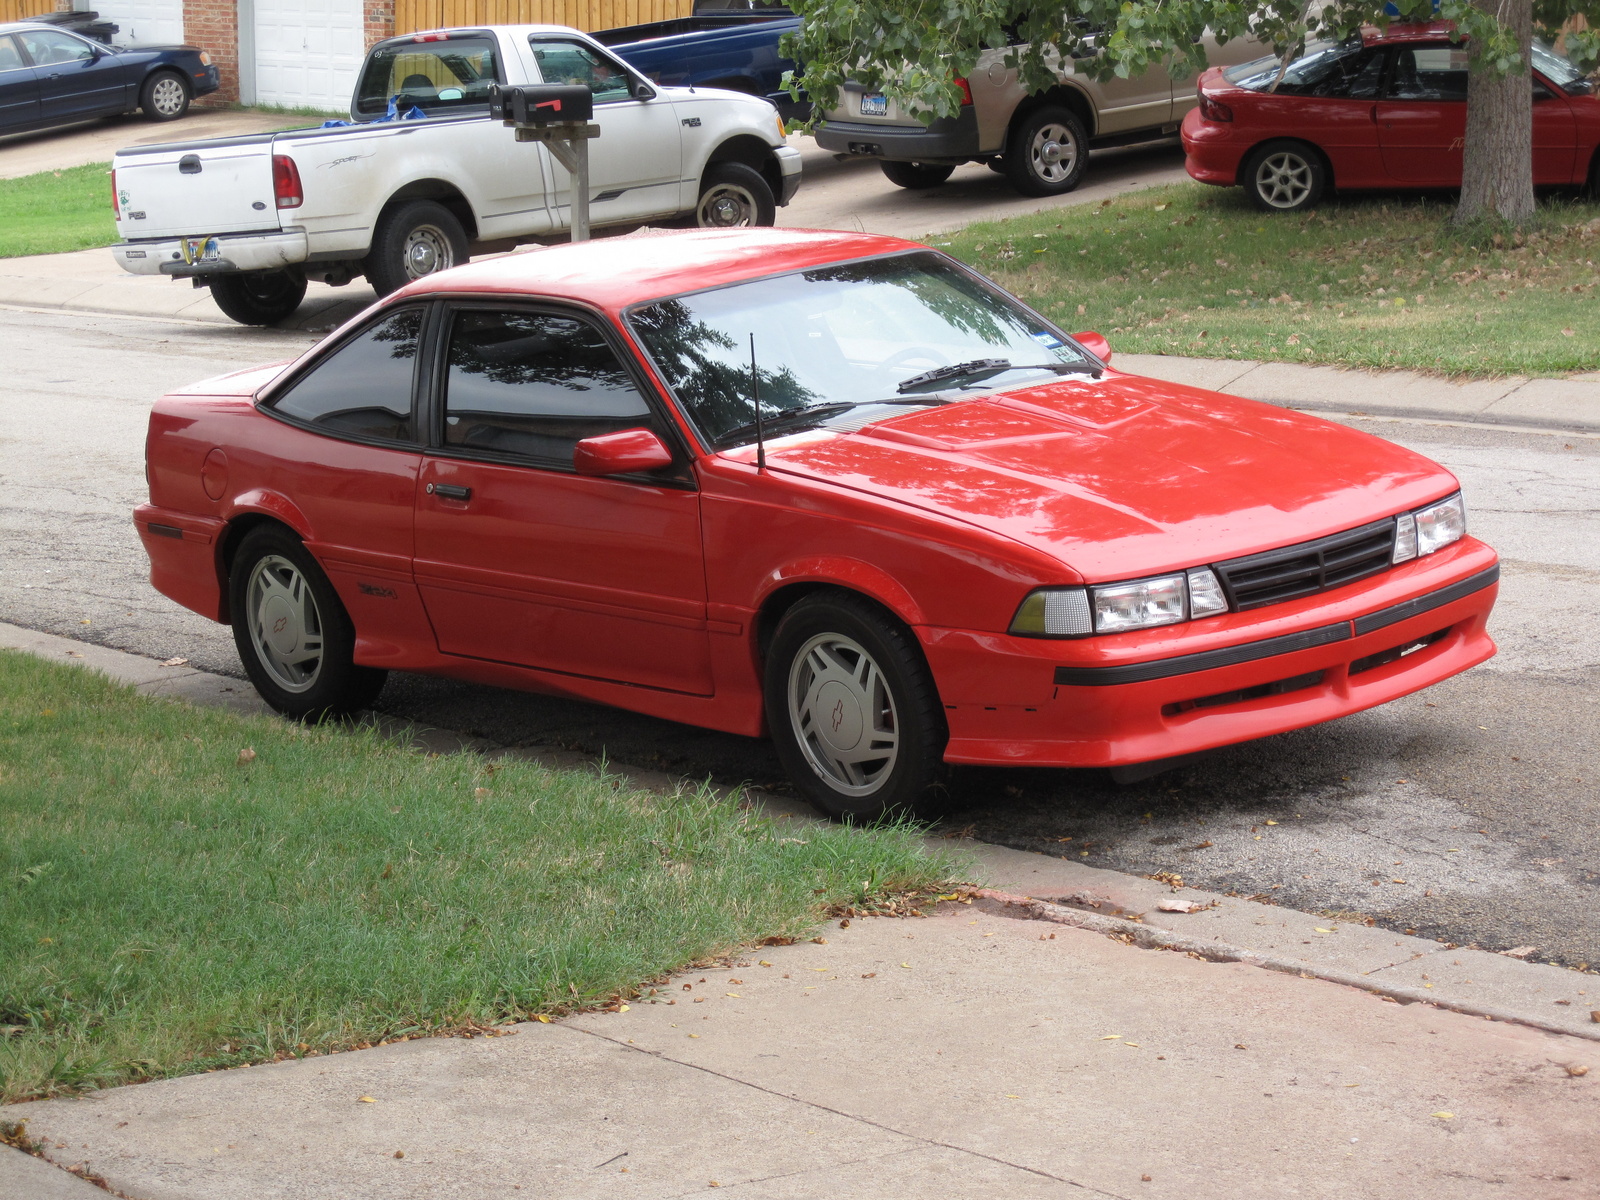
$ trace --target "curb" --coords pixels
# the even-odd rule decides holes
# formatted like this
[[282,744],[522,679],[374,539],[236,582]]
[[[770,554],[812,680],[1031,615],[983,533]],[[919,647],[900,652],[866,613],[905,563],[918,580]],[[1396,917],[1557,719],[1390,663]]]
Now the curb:
[[994,901],[1004,909],[1022,909],[1027,918],[1068,925],[1109,936],[1127,939],[1139,948],[1173,950],[1217,962],[1235,962],[1309,979],[1313,978],[1364,990],[1403,1003],[1424,1003],[1437,1008],[1495,1021],[1520,1024],[1547,1032],[1600,1042],[1600,1024],[1592,1031],[1567,1027],[1541,1018],[1488,1005],[1436,995],[1424,989],[1391,984],[1358,974],[1320,966],[1310,962],[1267,955],[1231,944],[1188,937],[1119,917],[1085,912],[1042,900],[988,889],[976,889],[966,893],[976,900]]

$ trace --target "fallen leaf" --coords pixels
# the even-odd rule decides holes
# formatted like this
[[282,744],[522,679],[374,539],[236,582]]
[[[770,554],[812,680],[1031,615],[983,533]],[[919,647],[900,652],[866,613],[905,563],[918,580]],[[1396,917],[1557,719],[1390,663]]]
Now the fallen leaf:
[[1270,826],[1274,826],[1278,824],[1277,820],[1268,819],[1263,823]]
[[1455,1114],[1448,1111],[1439,1111],[1431,1114],[1432,1117],[1444,1120],[1454,1119]]
[[1191,913],[1210,906],[1199,904],[1193,900],[1165,898],[1157,902],[1156,908],[1160,912]]
[[725,993],[725,996],[729,998],[742,998],[741,994],[731,993]]
[[815,937],[809,940],[815,944],[824,945],[828,944],[826,939],[821,937]]
[[1568,328],[1564,328],[1560,331],[1563,336],[1570,337],[1575,337],[1575,330]]
[[245,765],[253,761],[257,756],[253,748],[247,747],[239,751],[236,761],[236,765]]
[[160,666],[171,667],[181,666],[187,664],[189,660],[185,657],[173,657],[161,662]]
[[491,789],[482,787],[476,787],[473,794],[476,800],[481,800],[492,795]]
[[1315,931],[1319,933],[1330,934],[1336,932],[1335,930],[1330,928],[1316,927]]
[[1404,879],[1395,877],[1391,879],[1391,883],[1398,884],[1406,884],[1407,881]]
[[1537,947],[1532,945],[1517,947],[1498,952],[1504,956],[1524,960],[1537,951]]
[[1248,1048],[1246,1044],[1239,1043],[1241,1044],[1235,1044],[1234,1049],[1246,1050]]
[[366,1103],[375,1103],[375,1099],[369,1096],[362,1095],[364,1096],[359,1097],[359,1102]]
[[907,962],[903,962],[899,964],[901,968],[908,969],[912,969],[910,964]]
[[1568,1065],[1566,1068],[1568,1075],[1574,1077],[1581,1077],[1587,1074],[1589,1070],[1588,1065]]
[[82,625],[87,625],[91,624],[91,619],[82,619],[78,622]]
[[1111,1035],[1104,1035],[1097,1040],[1120,1040],[1124,1035],[1113,1034]]
[[702,1035],[690,1034],[688,1036],[690,1038],[698,1038]]
[[630,1011],[630,1007],[626,1004],[622,1004],[618,1006],[617,1012],[622,1013]]
[[758,965],[764,967],[771,967],[772,965],[769,961],[763,960],[758,960]]
[[861,978],[866,979],[874,978],[876,976],[876,972],[869,973],[865,973],[861,975]]
[[1138,1043],[1134,1043],[1130,1041],[1123,1041],[1122,1044],[1130,1048],[1140,1048]]
[[397,1159],[401,1159],[405,1158],[405,1154],[403,1150],[397,1150],[393,1153],[393,1157]]
[[1005,1094],[1005,1097],[1011,1099],[1018,1099],[1022,1098],[1018,1095],[1010,1094]]
[[1164,211],[1170,206],[1166,203],[1162,203],[1154,206],[1154,211],[1161,212],[1159,211]]
[[540,1023],[551,1024],[552,1018],[545,1014],[535,1014],[533,1019]]

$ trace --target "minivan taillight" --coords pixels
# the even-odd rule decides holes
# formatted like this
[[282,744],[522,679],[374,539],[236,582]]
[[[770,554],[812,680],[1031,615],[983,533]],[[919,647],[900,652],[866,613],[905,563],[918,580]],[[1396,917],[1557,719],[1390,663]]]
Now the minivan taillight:
[[281,209],[299,207],[303,202],[303,189],[298,169],[293,159],[285,155],[274,155],[272,161],[274,193],[277,208]]
[[1197,90],[1201,115],[1204,119],[1216,122],[1230,122],[1234,119],[1231,108],[1208,95],[1202,90]]
[[973,106],[973,99],[968,79],[961,77],[957,77],[952,81],[962,91],[962,107]]

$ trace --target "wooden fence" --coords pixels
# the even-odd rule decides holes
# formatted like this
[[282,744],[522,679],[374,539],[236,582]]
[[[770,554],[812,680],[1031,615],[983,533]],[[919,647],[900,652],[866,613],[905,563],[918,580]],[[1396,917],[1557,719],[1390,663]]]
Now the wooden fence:
[[[586,31],[611,28],[690,15],[693,0],[395,0],[395,34],[401,34],[423,29],[468,25],[531,23],[568,25]],[[28,0],[0,0],[2,6]]]
[[68,0],[59,3],[55,0],[0,0],[0,23],[11,22],[46,12],[61,10],[69,10],[71,6]]

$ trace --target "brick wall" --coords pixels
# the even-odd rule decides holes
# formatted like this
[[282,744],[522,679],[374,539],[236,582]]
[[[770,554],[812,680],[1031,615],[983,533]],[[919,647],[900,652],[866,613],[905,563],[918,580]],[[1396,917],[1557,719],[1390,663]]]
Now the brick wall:
[[394,35],[395,31],[395,0],[365,0],[364,9],[364,47],[369,49],[378,42]]
[[197,105],[214,107],[239,102],[238,52],[239,40],[237,0],[183,0],[184,40],[209,52],[221,73],[221,86],[218,91],[197,99]]

